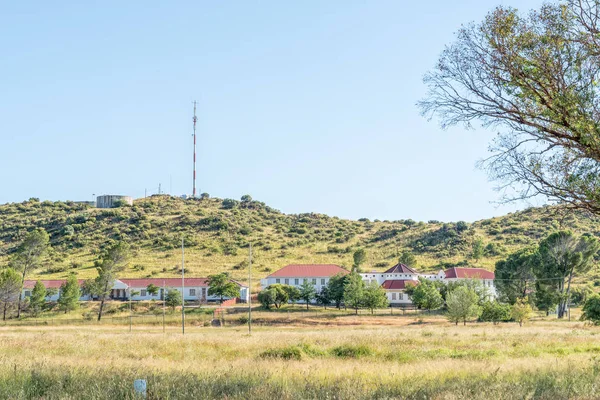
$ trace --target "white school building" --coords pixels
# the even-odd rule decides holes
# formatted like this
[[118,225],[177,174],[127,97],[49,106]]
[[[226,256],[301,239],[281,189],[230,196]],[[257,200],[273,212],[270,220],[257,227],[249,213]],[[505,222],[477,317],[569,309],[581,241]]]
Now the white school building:
[[[114,281],[109,298],[115,300],[129,300],[130,296],[132,301],[153,300],[163,300],[166,291],[172,290],[183,291],[183,298],[187,301],[197,301],[201,303],[220,300],[217,296],[208,296],[208,278],[185,278],[182,285],[182,278],[123,278]],[[57,292],[51,296],[47,297],[47,301],[57,301],[60,296],[60,288],[67,280],[39,280],[48,289],[53,289]],[[30,297],[37,280],[25,280],[22,293],[23,298]],[[235,281],[231,281],[239,286],[240,290],[240,294],[239,299],[244,302],[248,302],[250,293],[247,286]],[[159,288],[157,295],[150,294],[147,289],[151,284]],[[81,295],[80,301],[94,300],[89,296]],[[80,287],[84,284],[84,280],[78,280]],[[230,298],[224,297],[224,301]]]

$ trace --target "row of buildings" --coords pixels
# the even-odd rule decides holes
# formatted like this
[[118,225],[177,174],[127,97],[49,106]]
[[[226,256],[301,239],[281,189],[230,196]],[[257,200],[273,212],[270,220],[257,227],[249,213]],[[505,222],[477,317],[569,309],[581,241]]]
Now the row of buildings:
[[[381,273],[375,271],[360,274],[365,283],[377,282],[386,292],[388,300],[392,305],[410,305],[411,301],[405,290],[408,284],[418,284],[420,277],[434,281],[449,282],[461,280],[480,280],[487,289],[491,296],[497,296],[494,284],[495,273],[479,268],[469,268],[455,267],[440,271],[435,274],[422,274],[404,264],[398,264]],[[273,273],[260,281],[263,289],[273,284],[285,284],[299,287],[306,279],[313,284],[318,292],[327,285],[331,277],[340,274],[346,274],[350,272],[338,265],[328,264],[315,264],[311,265],[289,265]]]
[[[419,278],[423,278],[434,281],[449,282],[460,280],[480,280],[492,296],[496,294],[494,283],[494,273],[480,268],[461,268],[457,267],[441,270],[435,274],[422,274],[404,264],[397,264],[383,272],[369,272],[360,274],[365,284],[375,282],[383,288],[391,305],[405,306],[411,304],[411,300],[405,292],[408,284],[418,284]],[[116,300],[162,300],[168,290],[174,290],[183,292],[183,298],[187,301],[195,301],[203,303],[219,300],[214,296],[209,296],[208,291],[208,278],[185,278],[182,285],[182,278],[147,278],[131,279],[123,278],[115,281],[111,290],[110,298]],[[284,284],[299,287],[306,281],[311,282],[319,293],[327,284],[332,277],[341,274],[349,274],[348,270],[333,264],[297,264],[285,266],[260,281],[262,290],[272,284]],[[40,280],[47,289],[54,289],[55,293],[48,297],[48,301],[57,301],[60,295],[60,288],[65,280]],[[250,298],[250,291],[248,286],[239,282],[231,281],[240,286],[240,301],[247,302]],[[23,297],[29,297],[37,280],[25,280],[23,290]],[[150,285],[158,287],[158,294],[152,294],[147,290]],[[80,301],[94,300],[87,295],[82,295]],[[80,286],[85,281],[79,280]]]

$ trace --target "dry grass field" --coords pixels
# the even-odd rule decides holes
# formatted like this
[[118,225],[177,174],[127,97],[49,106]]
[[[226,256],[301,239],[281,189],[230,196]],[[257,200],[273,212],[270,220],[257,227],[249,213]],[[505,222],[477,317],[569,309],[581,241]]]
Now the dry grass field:
[[579,322],[535,321],[521,328],[515,323],[497,325],[476,323],[456,327],[438,316],[426,317],[345,316],[327,324],[310,324],[310,318],[286,325],[257,326],[250,337],[244,324],[218,328],[191,325],[182,337],[176,324],[169,326],[165,334],[160,326],[135,325],[131,334],[126,326],[0,326],[0,398],[33,399],[100,399],[133,398],[132,383],[135,378],[148,379],[148,399],[224,398],[337,399],[389,398],[446,399],[597,398],[600,385],[600,328],[587,326]]

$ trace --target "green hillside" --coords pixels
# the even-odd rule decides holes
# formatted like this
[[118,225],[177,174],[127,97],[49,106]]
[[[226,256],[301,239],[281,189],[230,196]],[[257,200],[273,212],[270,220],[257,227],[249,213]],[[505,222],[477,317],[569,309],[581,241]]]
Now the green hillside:
[[[289,263],[337,263],[350,268],[354,249],[364,247],[369,255],[364,270],[382,270],[394,264],[400,252],[407,249],[416,254],[420,271],[430,271],[457,265],[478,266],[493,270],[495,262],[510,252],[538,241],[559,228],[568,228],[580,233],[589,232],[600,236],[600,219],[576,213],[561,214],[553,207],[534,208],[500,217],[468,223],[417,222],[412,220],[384,221],[363,219],[356,221],[312,213],[291,215],[282,213],[258,201],[225,201],[218,199],[181,199],[164,195],[136,200],[133,206],[110,209],[98,209],[70,202],[40,202],[34,199],[22,203],[0,205],[0,266],[7,265],[10,255],[29,231],[40,227],[46,229],[51,237],[52,250],[44,266],[34,273],[35,277],[47,279],[63,278],[75,270],[80,278],[95,276],[93,265],[101,248],[114,240],[125,240],[132,245],[133,259],[124,275],[131,277],[153,277],[172,276],[181,270],[181,237],[185,239],[186,269],[190,275],[201,276],[227,270],[235,279],[247,279],[248,242],[253,243],[253,275],[256,280]],[[471,256],[473,244],[479,238],[484,242],[485,256],[477,262]],[[597,279],[594,272],[588,279]]]

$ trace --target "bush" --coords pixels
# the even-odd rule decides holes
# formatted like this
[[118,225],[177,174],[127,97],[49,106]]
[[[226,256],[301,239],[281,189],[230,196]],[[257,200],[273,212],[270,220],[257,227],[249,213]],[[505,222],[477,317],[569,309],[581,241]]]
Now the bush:
[[594,294],[587,299],[584,305],[582,310],[583,312],[581,316],[581,320],[589,321],[596,325],[600,325],[600,295]]
[[341,345],[331,349],[331,355],[342,358],[360,358],[365,356],[369,356],[373,354],[373,350],[369,347],[365,345]]
[[260,357],[265,358],[277,358],[287,360],[302,360],[302,353],[301,349],[297,346],[287,346],[289,347],[274,349],[269,349],[264,351],[260,353]]
[[483,322],[492,322],[495,324],[502,322],[509,321],[511,318],[511,309],[510,305],[497,302],[498,301],[488,301],[483,304],[481,316],[480,314],[479,320]]

